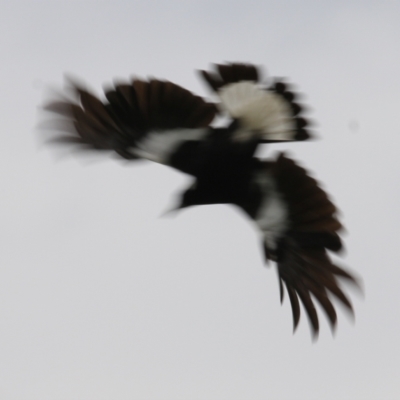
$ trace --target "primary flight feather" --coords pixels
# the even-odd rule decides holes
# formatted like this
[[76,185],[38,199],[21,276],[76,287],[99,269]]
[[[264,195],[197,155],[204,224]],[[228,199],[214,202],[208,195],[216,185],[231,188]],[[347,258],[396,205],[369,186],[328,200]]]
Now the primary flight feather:
[[[337,209],[315,180],[302,167],[282,153],[276,160],[261,160],[255,157],[256,148],[263,143],[306,140],[311,137],[307,121],[303,116],[303,107],[298,103],[297,96],[285,82],[277,80],[268,85],[261,82],[259,69],[252,65],[236,63],[216,66],[215,71],[201,71],[201,75],[217,97],[217,102],[207,101],[174,83],[153,79],[147,80],[133,79],[130,83],[116,84],[105,92],[105,100],[100,100],[80,84],[70,82],[70,96],[57,98],[45,105],[45,109],[56,116],[51,125],[55,131],[52,140],[59,143],[72,144],[89,150],[114,152],[128,160],[145,159],[170,166],[194,177],[194,183],[183,192],[178,208],[208,204],[233,204],[242,209],[255,224],[260,232],[265,258],[276,262],[282,302],[285,285],[292,308],[295,329],[299,323],[301,302],[309,318],[313,334],[318,335],[319,322],[314,300],[318,301],[334,329],[337,319],[333,298],[339,300],[349,311],[353,311],[351,303],[341,285],[341,278],[358,285],[356,279],[348,272],[333,263],[327,251],[337,252],[343,247],[338,233],[342,227],[337,217]],[[218,114],[228,118],[227,126],[216,128],[210,125]]]

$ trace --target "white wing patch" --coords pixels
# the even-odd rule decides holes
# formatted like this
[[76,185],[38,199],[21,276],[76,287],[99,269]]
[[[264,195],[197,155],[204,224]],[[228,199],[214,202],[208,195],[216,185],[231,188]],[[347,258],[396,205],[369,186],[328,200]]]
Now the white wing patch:
[[259,229],[263,232],[265,243],[269,249],[274,250],[277,248],[277,240],[281,237],[289,227],[288,208],[277,189],[272,176],[264,171],[258,174],[255,178],[256,183],[260,185],[263,195],[263,200],[256,216],[255,221]]
[[156,131],[150,132],[141,140],[137,143],[136,147],[130,149],[131,152],[137,156],[152,161],[163,164],[168,164],[171,154],[182,144],[186,141],[202,139],[208,132],[208,128],[199,128],[197,129],[181,129],[167,130],[158,132]]
[[220,97],[222,106],[232,117],[240,119],[244,129],[237,132],[236,139],[247,139],[254,135],[254,131],[258,131],[264,139],[273,140],[292,140],[296,134],[294,122],[289,104],[279,95],[270,91],[260,89],[254,82],[243,81],[238,83],[229,84],[221,88],[218,93]]

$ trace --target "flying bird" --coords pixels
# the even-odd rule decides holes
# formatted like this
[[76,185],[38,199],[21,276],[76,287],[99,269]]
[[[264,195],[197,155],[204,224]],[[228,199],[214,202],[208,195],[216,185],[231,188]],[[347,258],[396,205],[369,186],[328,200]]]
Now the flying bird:
[[[193,183],[182,193],[177,209],[206,204],[232,204],[237,206],[254,222],[260,233],[262,246],[266,261],[270,260],[276,263],[279,279],[280,297],[283,302],[285,286],[291,305],[295,330],[299,323],[301,302],[309,319],[314,337],[319,333],[319,321],[314,302],[318,302],[325,313],[332,328],[336,327],[337,319],[333,299],[338,300],[353,314],[352,305],[342,286],[342,278],[358,286],[354,276],[331,260],[328,251],[337,252],[343,248],[339,232],[342,226],[337,217],[337,210],[327,194],[307,171],[283,153],[273,160],[261,160],[254,155],[259,145],[266,143],[303,141],[311,138],[309,123],[304,117],[304,109],[290,85],[280,80],[263,81],[259,67],[249,64],[233,63],[216,65],[212,71],[200,71],[201,76],[214,94],[216,101],[208,101],[171,82],[155,79],[144,80],[135,77],[129,83],[117,83],[105,90],[105,99],[101,100],[80,83],[70,81],[69,93],[51,100],[43,108],[56,117],[51,120],[53,142],[74,145],[82,149],[115,153],[127,160],[143,159],[167,165],[193,177]],[[217,127],[212,123],[219,115],[225,118],[225,126]]]

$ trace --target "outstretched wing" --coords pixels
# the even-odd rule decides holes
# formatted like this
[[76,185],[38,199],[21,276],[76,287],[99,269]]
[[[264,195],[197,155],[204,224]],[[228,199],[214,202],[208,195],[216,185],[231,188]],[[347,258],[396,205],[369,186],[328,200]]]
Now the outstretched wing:
[[215,116],[217,112],[215,105],[205,102],[202,98],[175,84],[167,81],[154,80],[146,81],[135,79],[129,84],[117,84],[112,88],[105,91],[106,100],[102,101],[81,85],[71,82],[70,86],[74,99],[70,99],[66,97],[50,101],[44,108],[56,114],[56,119],[51,125],[62,132],[54,138],[56,142],[74,143],[89,149],[114,151],[126,159],[145,158],[160,162],[166,162],[165,158],[170,154],[171,148],[186,140],[206,135],[208,126]]
[[319,329],[319,322],[313,298],[320,303],[328,318],[332,328],[336,325],[337,318],[330,294],[334,295],[348,310],[352,312],[352,305],[341,287],[339,278],[344,278],[357,285],[356,279],[342,268],[334,264],[326,251],[340,251],[342,245],[338,232],[342,226],[337,217],[337,209],[315,180],[308,175],[306,171],[281,153],[277,161],[264,163],[262,168],[257,171],[255,181],[260,193],[260,201],[253,215],[256,224],[263,233],[263,244],[266,258],[276,262],[279,276],[281,302],[283,298],[283,286],[286,286],[293,312],[294,329],[298,326],[300,315],[299,297],[303,304],[312,326],[313,333],[317,336]]
[[296,101],[296,96],[288,85],[277,80],[269,88],[261,84],[258,70],[254,65],[234,63],[225,65],[219,64],[215,65],[217,72],[200,71],[204,79],[219,96],[222,110],[227,112],[231,117],[239,120],[242,127],[235,132],[236,139],[246,139],[257,136],[264,142],[303,140],[310,139],[310,134],[306,128],[308,122],[303,118],[302,108]]

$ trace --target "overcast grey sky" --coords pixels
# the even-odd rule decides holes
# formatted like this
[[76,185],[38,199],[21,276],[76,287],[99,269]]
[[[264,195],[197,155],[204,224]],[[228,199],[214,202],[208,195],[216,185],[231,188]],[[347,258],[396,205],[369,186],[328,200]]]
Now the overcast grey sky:
[[[0,339],[0,398],[5,399],[47,400],[76,399],[163,399],[396,399],[400,397],[399,238],[400,64],[400,3],[396,1],[108,1],[6,1],[0,1],[0,162],[1,166]],[[85,80],[97,93],[115,78],[126,79],[134,74],[169,79],[201,95],[208,95],[194,70],[222,61],[242,61],[265,65],[270,75],[288,77],[304,94],[320,140],[308,143],[267,146],[260,155],[272,157],[277,150],[285,149],[315,174],[340,207],[348,232],[345,237],[347,250],[343,263],[364,278],[365,298],[353,294],[356,322],[340,311],[337,333],[333,337],[323,317],[319,341],[313,344],[304,312],[297,333],[293,335],[289,301],[280,306],[275,268],[264,268],[257,232],[243,216],[230,206],[197,207],[180,213],[176,218],[158,218],[173,203],[175,194],[189,182],[188,178],[166,167],[149,163],[129,164],[110,158],[60,157],[58,151],[41,145],[37,131],[38,109],[50,86],[62,86],[64,73],[71,73]]]

